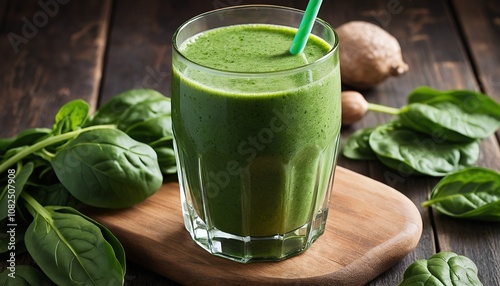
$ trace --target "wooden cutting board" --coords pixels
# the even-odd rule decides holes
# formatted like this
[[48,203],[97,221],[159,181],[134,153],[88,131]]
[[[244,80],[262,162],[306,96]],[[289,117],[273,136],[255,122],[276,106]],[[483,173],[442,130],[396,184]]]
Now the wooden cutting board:
[[193,242],[184,227],[179,196],[179,187],[177,183],[167,183],[154,195],[144,202],[128,209],[116,211],[92,211],[89,215],[108,227],[122,243],[126,251],[127,258],[173,280],[188,285],[282,285],[291,283],[305,285],[363,285],[385,271],[415,248],[420,238],[422,230],[422,221],[419,211],[411,201],[399,192],[379,182],[341,167],[337,167],[328,219],[325,233],[304,253],[280,262],[266,262],[242,264],[211,255]]

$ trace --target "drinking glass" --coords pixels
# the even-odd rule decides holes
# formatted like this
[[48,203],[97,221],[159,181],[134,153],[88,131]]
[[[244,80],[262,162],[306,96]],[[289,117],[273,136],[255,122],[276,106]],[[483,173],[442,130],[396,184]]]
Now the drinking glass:
[[[251,24],[278,25],[287,29],[299,27],[304,11],[285,7],[264,5],[248,5],[231,7],[208,12],[192,18],[180,26],[173,36],[172,67],[172,120],[183,215],[186,228],[195,242],[210,253],[243,263],[257,261],[278,261],[303,252],[324,232],[329,206],[340,134],[341,119],[340,78],[337,35],[328,23],[320,19],[316,19],[311,35],[327,44],[329,48],[320,59],[295,68],[262,72],[229,71],[211,68],[191,60],[183,52],[182,45],[188,40],[192,46],[197,44],[195,36],[217,28]],[[233,52],[222,47],[216,51],[225,54]]]

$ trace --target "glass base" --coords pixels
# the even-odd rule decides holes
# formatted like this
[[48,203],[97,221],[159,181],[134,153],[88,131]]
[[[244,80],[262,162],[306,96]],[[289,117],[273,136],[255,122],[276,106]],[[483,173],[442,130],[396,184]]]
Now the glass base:
[[324,209],[318,212],[312,222],[292,231],[287,233],[264,237],[240,236],[227,233],[214,228],[208,229],[204,221],[199,217],[194,209],[188,205],[184,205],[187,209],[183,208],[185,226],[194,241],[200,246],[211,254],[242,263],[246,263],[264,261],[280,261],[303,252],[308,249],[316,239],[324,233],[328,209]]

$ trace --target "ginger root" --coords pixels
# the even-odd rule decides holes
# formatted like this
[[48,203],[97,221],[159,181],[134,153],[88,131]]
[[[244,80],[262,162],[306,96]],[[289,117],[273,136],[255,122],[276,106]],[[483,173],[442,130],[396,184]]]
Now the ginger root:
[[409,69],[408,65],[403,61],[400,44],[397,39],[380,27],[368,22],[360,21],[351,21],[340,26],[336,29],[339,39],[339,45],[340,63],[342,83],[357,89],[369,89],[379,84],[389,77],[402,75]]
[[365,99],[362,94],[356,91],[341,91],[342,113],[342,117],[341,115],[343,125],[349,125],[358,121],[363,118],[367,111],[369,103]]

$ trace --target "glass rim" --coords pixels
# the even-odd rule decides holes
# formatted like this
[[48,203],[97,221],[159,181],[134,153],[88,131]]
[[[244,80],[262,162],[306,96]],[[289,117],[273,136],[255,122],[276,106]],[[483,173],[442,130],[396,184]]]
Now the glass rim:
[[211,15],[220,13],[226,10],[247,9],[263,8],[268,9],[273,9],[290,12],[299,13],[303,15],[305,11],[295,8],[277,5],[259,4],[250,4],[248,5],[240,5],[221,8],[208,11],[197,15],[189,19],[180,25],[175,31],[172,37],[172,46],[176,53],[185,61],[207,71],[224,75],[239,76],[252,76],[275,75],[287,74],[299,72],[305,69],[308,69],[312,66],[317,65],[325,61],[337,51],[339,46],[339,40],[338,35],[334,28],[326,21],[318,17],[316,18],[315,23],[319,23],[331,31],[335,37],[334,42],[330,50],[320,58],[313,62],[301,66],[288,69],[274,71],[256,72],[228,71],[210,67],[200,64],[187,58],[179,49],[176,39],[181,30],[185,27],[201,18]]

